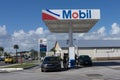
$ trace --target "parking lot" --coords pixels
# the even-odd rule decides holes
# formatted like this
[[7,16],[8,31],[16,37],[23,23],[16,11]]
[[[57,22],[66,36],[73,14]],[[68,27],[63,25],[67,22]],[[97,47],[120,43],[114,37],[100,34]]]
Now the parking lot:
[[97,61],[96,63],[95,61],[92,67],[83,67],[72,69],[67,70],[63,71],[56,72],[58,71],[52,72],[41,72],[40,66],[34,67],[34,68],[22,71],[14,72],[4,73],[0,73],[0,79],[3,80],[49,80],[47,79],[52,80],[120,80],[120,61]]

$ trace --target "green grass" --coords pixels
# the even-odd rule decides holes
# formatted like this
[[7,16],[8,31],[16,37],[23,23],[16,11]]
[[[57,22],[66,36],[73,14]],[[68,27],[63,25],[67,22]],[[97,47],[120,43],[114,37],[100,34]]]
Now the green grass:
[[17,64],[12,66],[4,67],[7,68],[25,68],[35,66],[37,64],[29,63],[24,63],[22,64]]

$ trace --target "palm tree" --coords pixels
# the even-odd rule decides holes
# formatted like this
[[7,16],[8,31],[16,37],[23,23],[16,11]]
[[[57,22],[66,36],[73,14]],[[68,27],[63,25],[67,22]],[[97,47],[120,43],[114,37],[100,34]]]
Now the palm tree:
[[4,48],[2,47],[0,47],[0,52],[2,52],[1,56],[3,54]]
[[18,60],[17,49],[19,49],[19,47],[16,43],[13,47],[14,47],[15,50],[16,48],[16,59],[18,63]]

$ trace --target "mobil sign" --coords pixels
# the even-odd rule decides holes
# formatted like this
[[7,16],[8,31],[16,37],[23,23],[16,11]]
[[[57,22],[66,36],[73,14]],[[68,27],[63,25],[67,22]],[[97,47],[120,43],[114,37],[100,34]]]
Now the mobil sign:
[[78,19],[100,19],[100,10],[98,9],[57,9],[59,10],[55,9],[45,9],[47,10],[42,10],[42,19],[45,20],[63,20]]
[[83,19],[88,18],[86,19],[91,18],[91,10],[66,10],[68,11],[64,10],[62,12],[62,18],[65,19]]

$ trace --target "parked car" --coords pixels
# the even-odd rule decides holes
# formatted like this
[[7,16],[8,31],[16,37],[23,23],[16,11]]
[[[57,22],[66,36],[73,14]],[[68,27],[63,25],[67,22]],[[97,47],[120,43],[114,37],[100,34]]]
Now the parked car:
[[80,55],[78,58],[78,64],[84,66],[92,66],[92,62],[91,58],[87,55]]
[[9,63],[16,63],[17,61],[15,57],[7,56],[9,57],[5,57],[4,61],[6,64]]
[[55,56],[47,56],[49,57],[45,57],[41,65],[41,71],[44,72],[48,71],[61,70],[61,61],[59,57]]
[[0,61],[4,61],[5,57],[4,59],[4,56],[0,56]]

